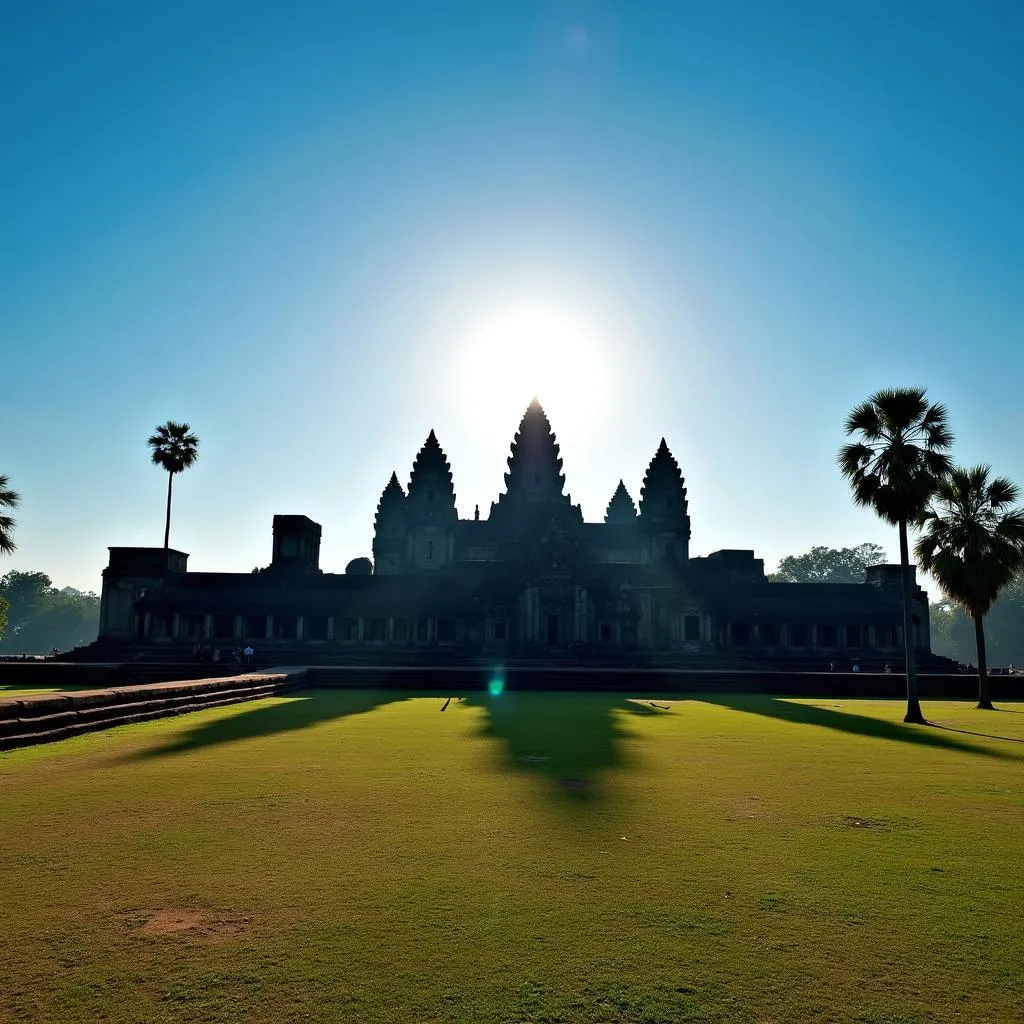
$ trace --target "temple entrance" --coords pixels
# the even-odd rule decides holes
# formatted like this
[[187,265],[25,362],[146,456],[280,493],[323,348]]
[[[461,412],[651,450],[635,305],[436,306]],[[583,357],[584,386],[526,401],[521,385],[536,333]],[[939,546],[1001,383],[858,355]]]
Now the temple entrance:
[[547,617],[547,644],[550,646],[556,646],[559,642],[559,616],[556,614],[549,614]]

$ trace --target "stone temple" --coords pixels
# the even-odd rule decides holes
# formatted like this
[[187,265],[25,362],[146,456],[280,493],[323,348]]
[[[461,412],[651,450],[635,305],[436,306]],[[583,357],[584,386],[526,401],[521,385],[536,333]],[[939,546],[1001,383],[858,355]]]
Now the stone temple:
[[[319,567],[321,526],[300,514],[274,516],[272,564],[249,574],[189,572],[186,553],[160,548],[112,548],[103,580],[99,653],[142,655],[200,644],[230,649],[252,642],[263,661],[409,660],[422,658],[622,661],[692,664],[712,656],[741,656],[763,664],[801,662],[902,660],[902,633],[899,566],[870,566],[861,585],[768,582],[762,561],[749,550],[725,550],[691,558],[687,492],[679,465],[663,438],[647,468],[637,504],[620,480],[600,522],[587,521],[566,492],[559,447],[544,410],[532,401],[511,444],[504,490],[484,517],[458,518],[451,467],[433,430],[415,458],[407,489],[393,472],[377,504],[371,561],[363,557],[350,562],[344,574],[323,573]],[[922,654],[930,649],[927,596],[915,583],[913,601],[915,644]]]

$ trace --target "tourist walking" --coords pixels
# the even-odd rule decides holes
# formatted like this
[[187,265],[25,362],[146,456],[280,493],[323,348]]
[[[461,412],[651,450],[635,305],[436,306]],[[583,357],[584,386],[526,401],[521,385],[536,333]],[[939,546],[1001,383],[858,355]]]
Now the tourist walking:
[[252,646],[247,644],[243,651],[244,664],[248,665],[251,664],[252,658],[255,652]]

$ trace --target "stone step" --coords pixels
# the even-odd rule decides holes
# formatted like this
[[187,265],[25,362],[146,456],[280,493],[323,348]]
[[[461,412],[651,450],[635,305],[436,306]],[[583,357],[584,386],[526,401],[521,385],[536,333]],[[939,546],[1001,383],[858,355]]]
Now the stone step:
[[263,699],[298,688],[306,684],[306,671],[293,669],[283,673],[258,674],[209,680],[188,680],[104,690],[48,694],[0,700],[0,750],[56,741],[88,732],[237,703]]

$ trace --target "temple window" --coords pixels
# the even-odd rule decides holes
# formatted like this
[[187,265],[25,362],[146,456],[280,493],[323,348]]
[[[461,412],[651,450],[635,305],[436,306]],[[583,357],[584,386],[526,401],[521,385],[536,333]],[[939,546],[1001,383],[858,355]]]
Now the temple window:
[[610,642],[612,638],[612,628],[610,623],[606,622],[601,622],[599,632],[601,642]]
[[506,639],[506,623],[503,621],[494,622],[494,640],[503,641]]

